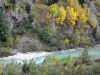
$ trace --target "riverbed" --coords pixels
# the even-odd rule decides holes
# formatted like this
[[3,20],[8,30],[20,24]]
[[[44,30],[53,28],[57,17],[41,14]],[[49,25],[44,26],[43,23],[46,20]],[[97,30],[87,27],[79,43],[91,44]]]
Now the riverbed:
[[[16,63],[19,63],[24,64],[23,61],[28,61],[29,62],[31,60],[37,64],[39,64],[43,63],[44,59],[45,61],[46,56],[50,55],[56,57],[62,58],[67,57],[70,55],[70,56],[75,57],[80,56],[84,50],[84,48],[75,48],[77,49],[72,49],[59,51],[51,52],[34,52],[22,53],[18,53],[15,55],[6,57],[0,58],[0,64],[4,66],[7,64],[12,62],[12,61]],[[94,56],[92,57],[99,58],[100,56],[100,45],[97,46],[88,48],[88,51],[89,55]]]

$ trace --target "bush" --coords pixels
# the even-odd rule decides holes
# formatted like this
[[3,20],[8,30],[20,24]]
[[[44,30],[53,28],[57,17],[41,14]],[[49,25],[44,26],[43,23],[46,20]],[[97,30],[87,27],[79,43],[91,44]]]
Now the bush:
[[50,31],[49,30],[50,28],[49,27],[45,27],[43,28],[38,22],[35,29],[35,30],[40,40],[44,43],[49,44],[47,45],[52,45],[56,44],[56,37],[51,35]]
[[88,24],[89,22],[90,27],[95,28],[97,24],[97,19],[90,17],[88,20]]
[[18,35],[17,34],[15,41],[15,45],[19,44],[20,40],[20,36]]
[[7,42],[8,46],[13,46],[14,42],[14,38],[12,37],[8,37]]
[[36,0],[32,0],[33,4],[37,1]]
[[72,41],[75,45],[79,45],[80,43],[80,39],[81,35],[80,37],[80,32],[76,32],[78,33],[74,33],[72,36]]
[[83,5],[85,2],[85,0],[78,0],[81,5]]
[[21,66],[20,68],[19,65],[15,64],[11,64],[13,63],[6,65],[5,72],[2,74],[7,75],[23,75],[22,72]]
[[2,75],[3,69],[2,71],[2,66],[0,64],[0,75]]
[[81,35],[80,32],[77,32],[73,34],[72,39],[72,44],[73,42],[75,46],[79,46],[83,47],[87,45],[88,46],[94,45],[95,43],[95,39],[94,41],[93,37],[90,36],[90,37],[87,35]]
[[27,43],[26,44],[23,50],[23,51],[27,52],[25,51],[41,51],[46,50],[46,46],[42,44],[39,40],[35,38],[36,39],[33,38],[31,42]]
[[93,66],[92,71],[95,75],[99,75],[100,73],[100,65],[95,65],[97,66]]
[[26,3],[25,7],[25,11],[29,14],[31,10],[31,5],[28,3]]
[[[30,63],[26,65],[24,64],[22,68],[21,64],[11,63],[5,66],[4,71],[3,69],[3,74],[1,75],[99,75],[100,73],[100,65],[95,63],[96,64],[90,65],[83,64],[81,63],[80,65],[80,63],[76,65],[75,64],[76,60],[78,62],[79,60],[79,62],[84,58],[79,58],[75,57],[73,58],[69,56],[65,58],[61,59],[57,57],[49,56],[45,59],[45,60],[43,64],[40,65],[39,63],[39,65],[34,63],[32,59],[32,61],[30,61]],[[85,54],[82,55],[85,55],[86,53],[86,56],[87,56],[87,53],[88,52],[82,52],[85,53]],[[87,58],[86,58],[86,62],[87,60]]]
[[100,7],[100,0],[96,0],[96,5]]
[[100,32],[97,32],[96,35],[96,40],[99,41],[100,39]]
[[44,3],[48,5],[51,5],[58,2],[60,0],[44,0]]
[[0,47],[0,57],[6,56],[10,55],[13,50],[11,49],[13,48],[6,47],[8,48]]
[[88,50],[86,48],[81,56],[82,62],[84,64],[88,64],[90,60],[90,55],[89,57]]
[[29,17],[29,21],[31,24],[34,20],[35,16],[33,14],[29,14],[28,19]]
[[68,42],[70,41],[66,38],[64,42],[66,44],[70,43]]
[[17,2],[17,0],[7,0],[9,4],[15,5]]

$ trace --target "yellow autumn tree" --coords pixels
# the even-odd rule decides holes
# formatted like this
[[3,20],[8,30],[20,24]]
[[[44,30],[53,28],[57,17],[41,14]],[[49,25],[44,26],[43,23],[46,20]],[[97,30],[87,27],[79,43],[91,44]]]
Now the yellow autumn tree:
[[[68,0],[68,5],[69,5],[67,8],[67,11],[70,10],[69,12],[70,12],[71,15],[73,15],[71,16],[72,17],[72,16],[75,17],[74,15],[76,15],[76,18],[75,19],[70,18],[70,22],[72,22],[73,24],[75,24],[75,20],[77,18],[77,19],[79,23],[85,23],[87,20],[90,13],[90,10],[86,4],[84,4],[84,7],[82,8],[82,6],[81,5],[80,6],[78,0]],[[70,6],[70,9],[69,9],[69,6]],[[74,12],[73,12],[74,9]],[[71,12],[70,11],[71,11]],[[68,12],[67,12],[68,13]],[[68,15],[69,15],[69,14]]]
[[61,6],[58,11],[59,11],[58,16],[56,19],[56,23],[59,24],[63,24],[65,19],[66,19],[66,11],[63,6]]
[[58,14],[58,9],[56,4],[52,4],[49,8],[49,14],[48,12],[47,18],[56,17]]
[[74,10],[75,9],[69,6],[66,8],[66,18],[70,24],[75,25],[76,19],[77,21],[77,16],[78,16],[76,11]]
[[76,6],[76,4],[79,4],[78,0],[68,0],[68,4],[71,8],[72,7]]
[[81,5],[77,4],[76,4],[74,8],[74,9],[77,13],[78,16],[81,8]]
[[84,9],[80,9],[79,16],[78,14],[78,19],[79,23],[85,23],[87,20],[87,14],[85,10]]

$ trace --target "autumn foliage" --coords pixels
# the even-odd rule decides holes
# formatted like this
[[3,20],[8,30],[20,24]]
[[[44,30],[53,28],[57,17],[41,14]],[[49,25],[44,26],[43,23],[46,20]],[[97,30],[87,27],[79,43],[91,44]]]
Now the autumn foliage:
[[56,4],[51,5],[49,8],[49,12],[47,16],[47,19],[48,17],[51,21],[53,17],[54,18],[55,18],[57,24],[63,25],[64,24],[67,22],[67,24],[74,25],[77,23],[75,22],[81,23],[85,23],[87,21],[89,13],[89,8],[87,7],[83,7],[80,5],[79,4],[78,0],[68,0],[68,4],[66,8],[64,6],[60,6]]

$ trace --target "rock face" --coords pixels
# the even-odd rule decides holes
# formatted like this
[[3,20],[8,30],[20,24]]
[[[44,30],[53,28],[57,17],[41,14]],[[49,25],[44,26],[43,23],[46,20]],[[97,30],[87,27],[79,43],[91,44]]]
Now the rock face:
[[[8,22],[10,23],[11,27],[12,30],[14,26],[15,27],[20,24],[23,19],[23,18],[28,17],[28,14],[21,8],[17,7],[13,9],[8,9],[4,8],[4,4],[7,4],[7,1],[5,0],[0,0],[0,7],[3,7],[4,9],[5,17],[6,17]],[[19,5],[20,4],[24,4],[25,0],[18,0]]]
[[[9,10],[7,11],[5,10],[6,17],[11,26],[11,29],[20,23],[24,17],[28,17],[26,15],[27,15],[25,12],[23,12],[23,10],[19,8],[14,9],[16,10]],[[26,14],[25,16],[24,14],[25,14]]]
[[89,5],[91,9],[91,17],[95,18],[97,21],[96,30],[95,28],[93,32],[95,32],[95,34],[94,34],[96,38],[96,34],[99,33],[100,33],[100,25],[97,19],[97,18],[96,14],[100,14],[99,13],[95,6],[95,1],[91,1],[90,3],[89,1]]
[[4,0],[0,0],[0,7],[3,7],[4,3]]
[[[14,9],[7,9],[9,10],[5,9],[4,12],[5,10],[5,16],[7,19],[7,20],[10,24],[11,25],[11,29],[17,25],[22,21],[24,17],[28,17],[28,15],[25,11],[24,12],[22,8],[18,8],[18,7]],[[4,5],[7,4],[7,0],[0,0],[0,7],[3,7],[4,9]],[[18,3],[22,5],[24,5],[24,4],[26,0],[18,0]],[[28,3],[32,6],[33,5],[32,0],[27,0]]]

